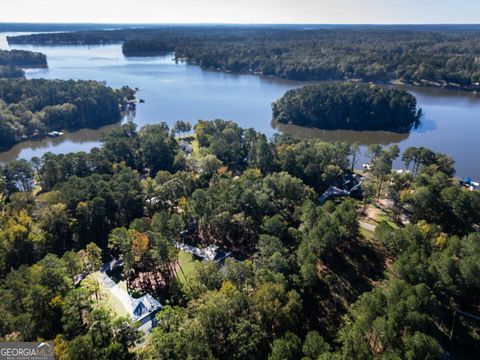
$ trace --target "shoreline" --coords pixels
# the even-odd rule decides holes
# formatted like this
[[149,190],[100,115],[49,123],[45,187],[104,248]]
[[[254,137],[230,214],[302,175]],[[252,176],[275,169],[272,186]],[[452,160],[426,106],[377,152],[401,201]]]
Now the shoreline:
[[90,126],[78,127],[65,128],[57,130],[50,130],[46,133],[39,134],[29,137],[23,138],[11,145],[6,147],[0,146],[0,153],[7,152],[16,146],[22,143],[30,141],[41,141],[50,138],[52,139],[57,138],[61,138],[64,134],[60,135],[56,137],[52,137],[48,135],[51,132],[57,131],[58,132],[66,132],[70,133],[85,129],[90,130],[98,130],[105,126],[112,125],[122,121],[123,116],[121,115],[117,120],[99,124],[95,124]]
[[[289,81],[301,83],[330,82],[349,82],[370,83],[378,85],[394,85],[411,87],[416,88],[430,88],[469,92],[474,94],[480,91],[480,82],[478,85],[474,84],[468,86],[464,86],[459,84],[451,83],[441,80],[443,83],[433,81],[424,79],[410,82],[406,82],[399,79],[372,81],[361,79],[326,79],[322,80],[308,79],[303,80],[286,78],[273,75],[266,75],[257,71],[235,71],[224,68],[218,68],[202,66],[197,61],[188,59],[184,57],[176,58],[174,53],[174,61],[184,63],[190,65],[199,66],[201,69],[216,72],[228,74],[258,76],[262,78]],[[162,54],[150,55],[123,55],[126,57],[140,57],[159,56]]]
[[[173,56],[173,61],[198,66],[204,70],[219,72],[230,74],[259,76],[265,78],[291,81],[300,83],[333,81],[338,82],[352,82],[373,83],[379,85],[395,85],[422,88],[432,88],[462,91],[474,93],[480,92],[480,84],[463,85],[455,83],[450,83],[444,80],[430,80],[424,79],[405,82],[407,81],[399,79],[381,80],[373,81],[362,79],[326,79],[322,80],[312,79],[294,79],[272,75],[266,75],[258,71],[236,71],[225,68],[219,68],[203,66],[199,64],[195,59],[190,59],[183,56],[177,56],[174,51],[146,51],[133,53],[124,51],[123,46],[125,42],[118,41],[91,43],[75,43],[71,42],[59,43],[30,43],[22,41],[9,41],[17,36],[7,36],[7,43],[10,45],[49,46],[57,47],[70,46],[93,46],[120,45],[123,56],[127,58],[142,57],[152,57],[165,55],[171,53]],[[45,66],[21,66],[22,69],[48,68],[48,62]]]

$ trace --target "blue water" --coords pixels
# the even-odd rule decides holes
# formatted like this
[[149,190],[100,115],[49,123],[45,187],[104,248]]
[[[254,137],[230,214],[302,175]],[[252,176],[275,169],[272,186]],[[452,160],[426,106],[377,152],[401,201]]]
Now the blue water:
[[[145,99],[146,103],[138,105],[134,120],[139,126],[164,121],[171,125],[177,120],[186,120],[194,123],[199,119],[210,119],[221,118],[238,122],[244,128],[252,127],[270,136],[279,131],[288,132],[300,137],[316,137],[328,141],[359,141],[363,144],[380,143],[385,145],[399,143],[402,150],[410,146],[425,146],[434,150],[450,154],[456,159],[458,175],[480,178],[480,164],[477,158],[478,149],[476,145],[480,134],[480,95],[466,92],[420,88],[406,88],[416,97],[425,114],[422,127],[409,134],[398,134],[383,132],[327,131],[307,129],[286,125],[273,128],[271,121],[271,103],[284,94],[287,90],[304,85],[298,82],[284,81],[249,75],[229,74],[203,70],[197,66],[174,62],[171,55],[145,58],[125,58],[122,54],[120,45],[102,46],[39,46],[14,46],[18,48],[43,52],[48,56],[49,69],[29,70],[26,75],[30,78],[69,79],[92,79],[102,81],[113,87],[127,86],[140,88],[137,97]],[[0,161],[41,156],[46,152],[63,153],[74,151],[87,151],[98,144],[103,129],[86,129],[66,133],[62,138],[23,142],[6,152],[0,154]],[[0,34],[0,48],[9,48],[5,40],[5,34]]]

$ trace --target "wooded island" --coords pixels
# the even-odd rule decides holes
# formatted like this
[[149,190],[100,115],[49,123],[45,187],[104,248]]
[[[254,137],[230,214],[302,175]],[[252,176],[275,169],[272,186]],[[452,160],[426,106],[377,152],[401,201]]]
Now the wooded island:
[[281,98],[272,104],[273,117],[276,121],[309,127],[324,129],[367,130],[379,130],[399,132],[409,132],[414,126],[418,126],[422,115],[421,109],[417,109],[417,103],[415,97],[404,91],[385,88],[373,85],[358,83],[323,83],[316,85],[309,85],[299,89],[290,90]]

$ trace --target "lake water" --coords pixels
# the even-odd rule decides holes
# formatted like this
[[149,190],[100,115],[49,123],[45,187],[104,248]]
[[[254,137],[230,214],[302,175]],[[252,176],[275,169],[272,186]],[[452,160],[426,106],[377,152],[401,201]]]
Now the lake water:
[[[304,85],[303,83],[271,79],[250,75],[229,74],[203,70],[197,66],[174,62],[171,55],[145,58],[125,58],[122,54],[120,45],[102,46],[15,46],[11,48],[23,49],[44,52],[48,57],[49,69],[27,71],[27,78],[70,79],[91,79],[106,81],[108,85],[115,87],[126,85],[140,88],[137,96],[147,102],[138,105],[134,120],[139,126],[163,121],[171,125],[177,120],[187,120],[194,123],[199,119],[210,119],[221,118],[238,122],[243,128],[252,127],[270,136],[277,132],[286,132],[302,138],[318,138],[328,141],[359,141],[363,144],[379,143],[385,145],[398,143],[402,149],[412,146],[423,146],[452,155],[456,161],[457,175],[480,178],[480,163],[478,159],[476,141],[480,141],[480,94],[448,90],[420,88],[406,88],[416,97],[425,114],[422,127],[407,134],[384,132],[328,131],[301,128],[290,125],[276,125],[271,122],[271,103],[284,94],[287,90]],[[0,162],[42,155],[47,152],[64,153],[75,151],[87,151],[98,144],[103,129],[85,129],[67,133],[59,138],[23,142],[0,154]],[[6,34],[0,34],[0,48],[10,48],[5,41]]]

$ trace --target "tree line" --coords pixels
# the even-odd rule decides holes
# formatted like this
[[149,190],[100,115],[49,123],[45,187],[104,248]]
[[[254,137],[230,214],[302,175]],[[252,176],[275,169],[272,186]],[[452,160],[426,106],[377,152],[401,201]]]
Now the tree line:
[[358,28],[316,29],[257,27],[166,27],[154,29],[136,29],[109,31],[91,31],[28,35],[7,38],[9,42],[15,44],[88,44],[123,43],[124,55],[149,55],[174,51],[177,59],[201,65],[206,68],[238,72],[249,72],[295,80],[334,80],[357,79],[365,81],[385,82],[397,80],[410,84],[471,89],[476,89],[480,86],[479,33],[477,29],[445,29],[441,27],[423,30],[416,28],[376,28],[370,29]]
[[45,55],[41,53],[37,52],[28,51],[20,50],[0,50],[0,78],[21,78],[25,76],[25,74],[22,68],[33,67],[47,67],[47,59]]
[[10,65],[22,67],[47,67],[47,60],[46,55],[42,54],[43,53],[21,50],[0,50],[0,65],[7,66],[5,65]]

